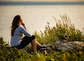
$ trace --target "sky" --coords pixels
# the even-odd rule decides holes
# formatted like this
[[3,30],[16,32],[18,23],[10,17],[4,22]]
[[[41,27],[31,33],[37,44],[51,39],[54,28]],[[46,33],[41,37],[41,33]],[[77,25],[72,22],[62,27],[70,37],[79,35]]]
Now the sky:
[[84,0],[0,0],[0,2],[3,1],[10,1],[14,2],[12,1],[16,2],[14,1],[19,2],[31,2],[29,1],[34,2],[78,2],[83,1],[84,3]]

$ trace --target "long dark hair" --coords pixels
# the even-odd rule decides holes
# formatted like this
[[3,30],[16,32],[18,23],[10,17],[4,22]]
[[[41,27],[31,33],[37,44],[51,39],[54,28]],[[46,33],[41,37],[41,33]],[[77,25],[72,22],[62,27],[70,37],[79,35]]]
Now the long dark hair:
[[21,16],[20,15],[16,15],[13,19],[11,29],[11,36],[13,36],[16,29],[20,24],[22,21]]

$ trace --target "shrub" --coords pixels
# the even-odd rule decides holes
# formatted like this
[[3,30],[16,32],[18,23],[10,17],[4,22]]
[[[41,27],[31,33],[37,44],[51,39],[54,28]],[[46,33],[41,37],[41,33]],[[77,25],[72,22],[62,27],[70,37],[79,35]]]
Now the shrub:
[[2,45],[6,42],[4,42],[2,37],[0,37],[0,45]]
[[56,26],[54,26],[51,28],[50,29],[49,22],[46,23],[49,25],[46,26],[44,32],[41,31],[41,35],[39,35],[36,31],[35,33],[37,40],[42,43],[49,44],[53,44],[56,42],[54,41],[60,40],[73,41],[73,40],[80,41],[84,41],[84,36],[83,32],[79,31],[81,30],[76,29],[74,25],[72,23],[71,25],[71,21],[69,17],[65,14],[66,15],[60,15],[61,19],[62,20],[58,20],[54,17],[53,17],[56,22]]

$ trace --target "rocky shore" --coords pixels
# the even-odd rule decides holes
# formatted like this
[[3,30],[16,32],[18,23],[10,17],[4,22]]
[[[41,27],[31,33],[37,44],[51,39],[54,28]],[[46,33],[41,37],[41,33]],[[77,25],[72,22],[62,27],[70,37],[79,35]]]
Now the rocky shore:
[[[46,49],[47,53],[53,52],[52,53],[56,51],[62,51],[63,50],[64,51],[72,49],[75,47],[79,47],[77,48],[82,49],[84,46],[84,42],[76,41],[70,41],[62,40],[58,40],[60,41],[56,41],[54,45],[46,45],[50,48],[47,50]],[[28,53],[33,51],[32,50],[31,44],[29,44],[29,45],[22,49],[22,50],[26,50]],[[6,44],[5,45],[9,50],[12,49],[10,45]],[[41,52],[38,46],[37,49],[37,50]]]

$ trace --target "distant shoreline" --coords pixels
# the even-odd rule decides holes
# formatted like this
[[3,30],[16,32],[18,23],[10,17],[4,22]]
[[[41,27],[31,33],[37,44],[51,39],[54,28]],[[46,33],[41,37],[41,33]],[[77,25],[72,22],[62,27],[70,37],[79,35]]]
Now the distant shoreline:
[[84,2],[0,2],[0,5],[84,5]]

